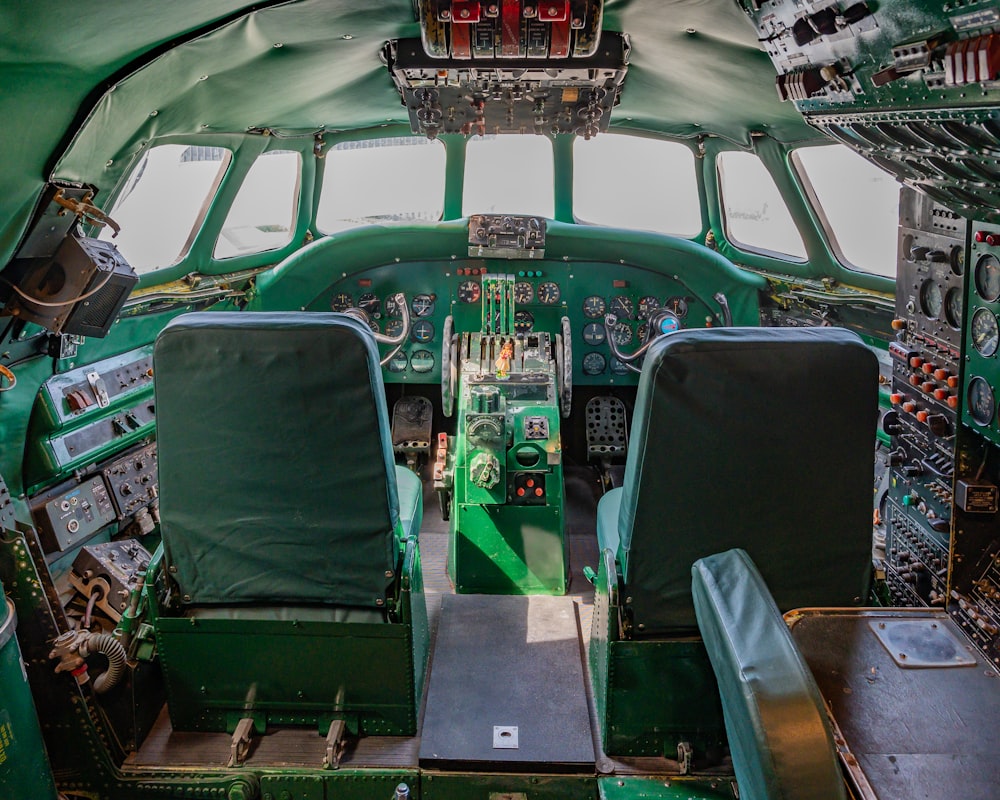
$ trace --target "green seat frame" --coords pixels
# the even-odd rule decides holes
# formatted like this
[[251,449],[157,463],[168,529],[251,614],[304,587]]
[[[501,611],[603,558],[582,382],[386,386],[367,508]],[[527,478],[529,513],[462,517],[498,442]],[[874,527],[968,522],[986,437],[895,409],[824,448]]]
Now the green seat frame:
[[692,568],[692,593],[697,619],[720,688],[727,734],[742,800],[847,800],[833,733],[820,691],[760,573],[744,550],[735,549],[697,560]]
[[357,320],[335,313],[210,313],[184,314],[162,330],[154,350],[162,545],[147,575],[147,591],[175,730],[233,730],[241,718],[250,717],[260,733],[269,725],[316,725],[323,733],[333,720],[342,719],[355,734],[415,734],[427,648],[427,628],[417,536],[422,516],[422,484],[415,474],[394,464],[378,350],[370,331]]
[[872,461],[878,405],[877,357],[855,334],[842,329],[726,328],[684,331],[660,338],[647,352],[640,381],[623,486],[604,495],[598,507],[597,533],[602,555],[597,579],[590,655],[592,679],[605,751],[614,756],[675,756],[679,742],[689,742],[697,755],[710,753],[726,742],[716,680],[699,634],[690,589],[690,569],[697,559],[739,546],[752,555],[782,611],[804,606],[854,606],[867,599],[871,576]]

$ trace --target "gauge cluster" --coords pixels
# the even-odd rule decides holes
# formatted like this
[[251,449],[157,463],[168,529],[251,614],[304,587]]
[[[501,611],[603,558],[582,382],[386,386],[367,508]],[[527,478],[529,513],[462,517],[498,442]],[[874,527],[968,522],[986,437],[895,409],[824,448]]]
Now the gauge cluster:
[[[612,334],[619,349],[630,354],[648,340],[651,321],[664,308],[673,312],[682,327],[704,327],[709,319],[716,324],[713,311],[678,278],[647,269],[604,263],[540,262],[522,270],[523,262],[512,261],[501,264],[514,275],[515,331],[521,335],[534,331],[559,332],[562,318],[568,316],[574,339],[574,381],[582,385],[635,384],[639,376],[611,355],[604,318],[611,312],[617,319]],[[453,331],[479,331],[482,324],[482,275],[487,272],[485,260],[446,261],[386,265],[348,276],[334,284],[309,307],[315,311],[361,309],[373,330],[391,337],[401,334],[404,322],[393,295],[400,290],[405,291],[412,328],[406,342],[384,364],[384,380],[389,383],[405,382],[428,383],[439,381],[442,338],[446,317],[453,316]],[[501,270],[492,261],[490,270]],[[391,352],[382,347],[383,357]]]
[[998,394],[1000,390],[1000,228],[977,223],[974,227],[969,263],[972,273],[968,282],[967,315],[967,361],[963,418],[966,424],[996,444],[1000,444],[1000,419],[998,415]]

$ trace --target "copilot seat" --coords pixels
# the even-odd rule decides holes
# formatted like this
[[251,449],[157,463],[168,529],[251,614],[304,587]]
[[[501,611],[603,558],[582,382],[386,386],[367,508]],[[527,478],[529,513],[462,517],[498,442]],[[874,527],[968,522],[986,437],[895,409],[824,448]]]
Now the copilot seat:
[[594,690],[606,753],[627,756],[707,757],[724,745],[725,737],[717,684],[700,638],[691,595],[691,568],[699,558],[740,547],[751,555],[782,611],[801,606],[855,606],[867,598],[871,569],[872,468],[877,410],[878,360],[856,335],[843,329],[718,328],[675,332],[652,343],[642,367],[623,487],[605,494],[598,507],[597,533],[602,556],[597,580],[590,657]]

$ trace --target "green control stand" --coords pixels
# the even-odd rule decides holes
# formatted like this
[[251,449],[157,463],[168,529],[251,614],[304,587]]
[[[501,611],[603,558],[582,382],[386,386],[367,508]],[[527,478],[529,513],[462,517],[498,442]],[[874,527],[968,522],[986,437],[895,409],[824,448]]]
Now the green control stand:
[[448,569],[458,593],[527,594],[565,594],[567,587],[567,561],[564,525],[562,455],[560,435],[560,395],[565,396],[556,368],[563,345],[561,337],[542,332],[514,333],[513,275],[484,275],[482,279],[483,332],[458,334],[454,355],[458,371],[458,432],[450,445],[443,483],[451,488],[451,542]]

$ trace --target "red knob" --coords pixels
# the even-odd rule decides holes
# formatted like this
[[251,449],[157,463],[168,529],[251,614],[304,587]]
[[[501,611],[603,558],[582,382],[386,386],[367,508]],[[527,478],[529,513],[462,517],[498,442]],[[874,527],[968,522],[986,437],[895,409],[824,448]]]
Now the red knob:
[[926,374],[930,374],[934,372],[936,368],[932,362],[925,362],[922,366],[922,371]]
[[912,413],[916,408],[916,403],[912,401],[907,401],[902,404],[902,409],[908,413]]
[[926,393],[931,393],[936,388],[934,383],[930,381],[924,382],[921,386],[922,391]]
[[920,410],[915,415],[918,422],[925,423],[928,417],[928,412],[925,410]]
[[953,409],[957,409],[958,405],[958,396],[952,395],[947,398],[947,405]]
[[946,389],[938,388],[934,390],[933,394],[935,398],[940,401],[948,397],[948,393]]
[[935,369],[933,374],[935,379],[941,381],[945,380],[949,376],[950,372],[948,369],[943,368]]
[[912,368],[917,369],[921,367],[924,362],[922,357],[918,356],[910,357],[909,363]]
[[897,405],[901,403],[903,396],[901,393],[892,393],[890,396],[890,403],[893,405]]

